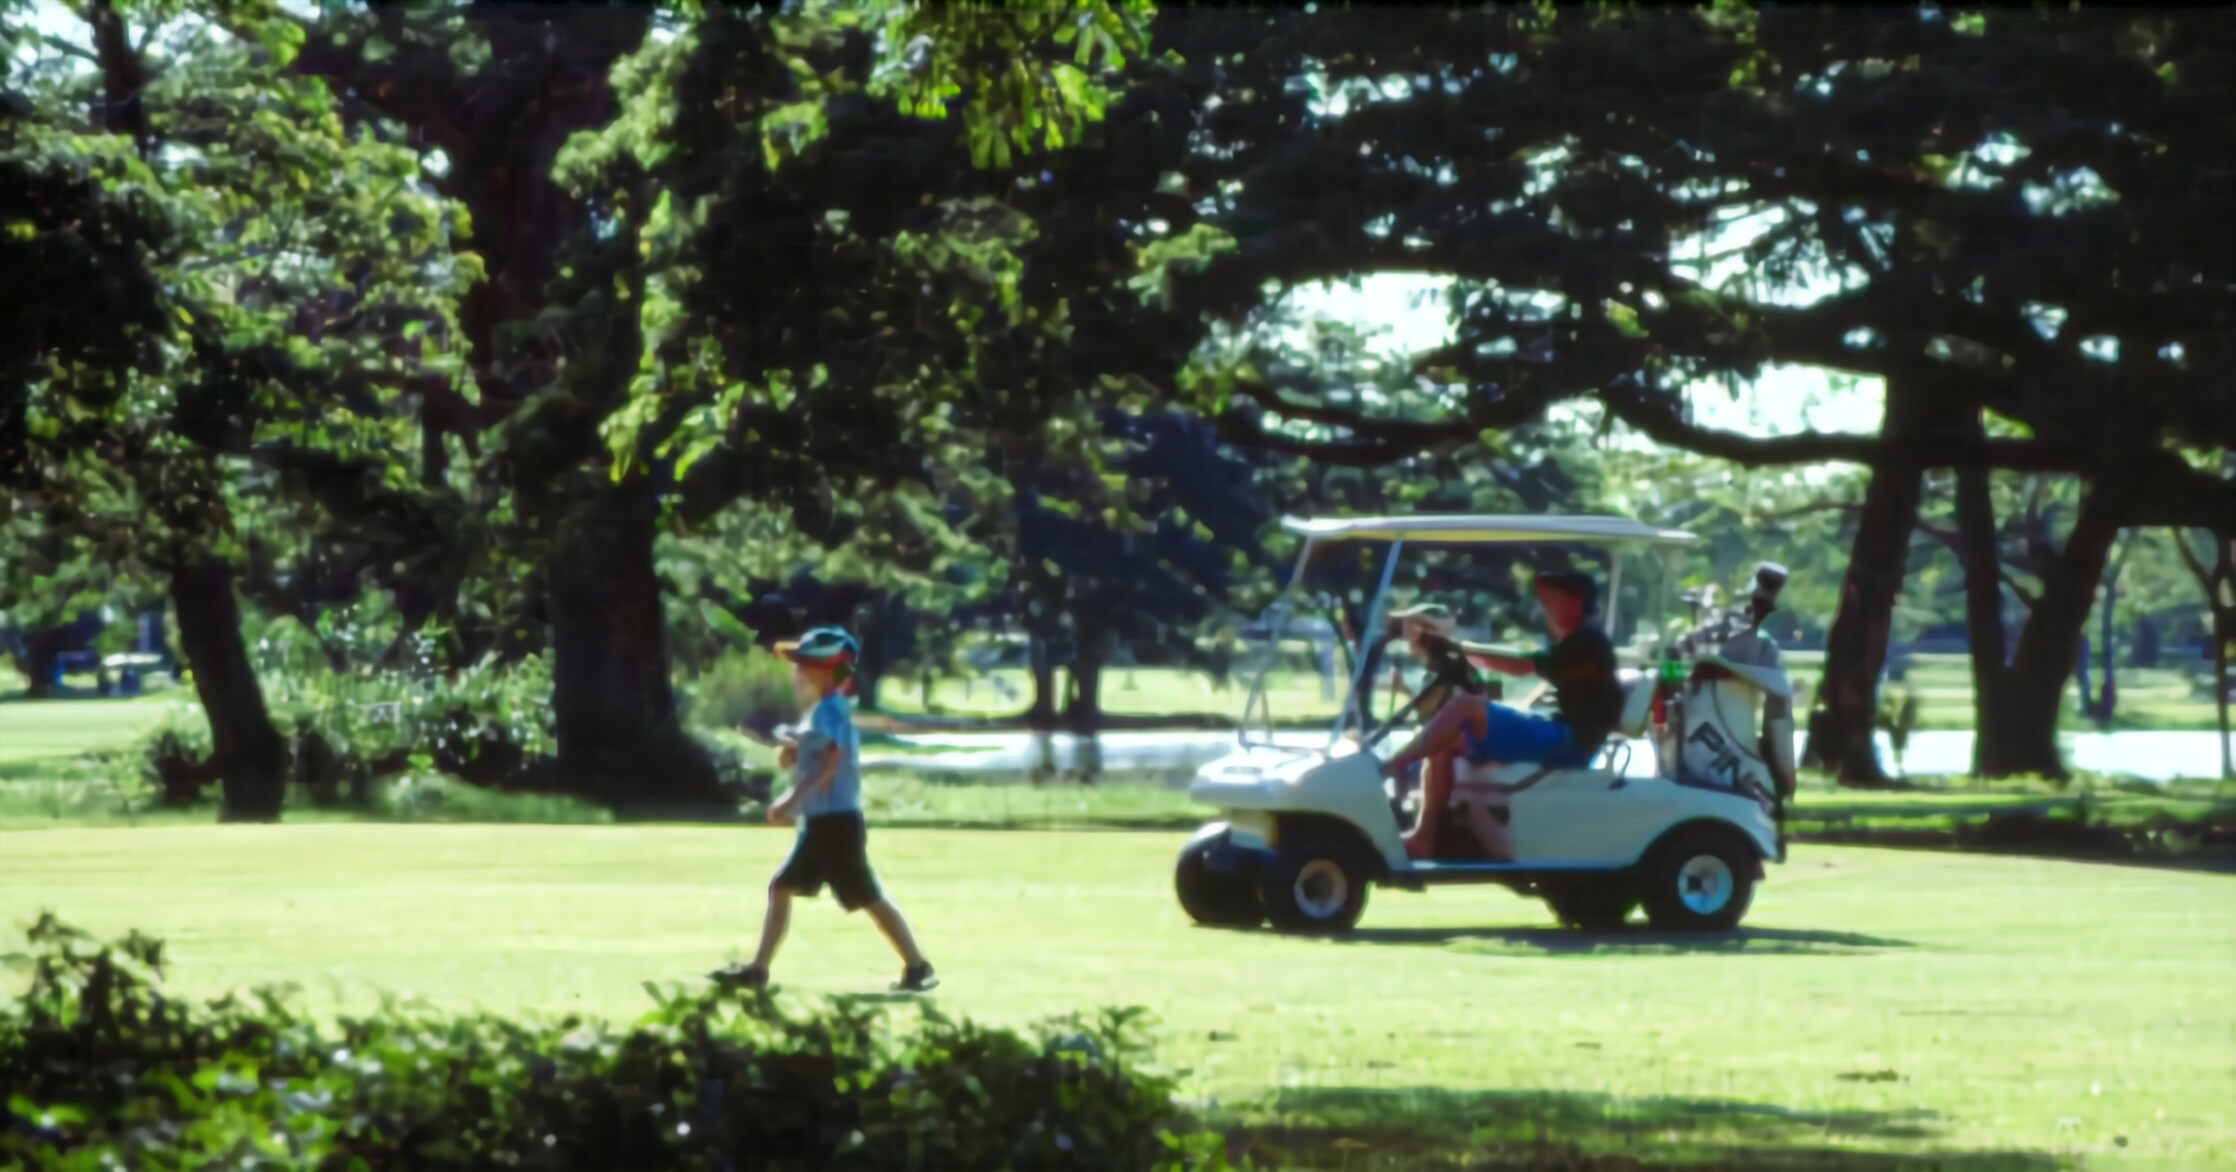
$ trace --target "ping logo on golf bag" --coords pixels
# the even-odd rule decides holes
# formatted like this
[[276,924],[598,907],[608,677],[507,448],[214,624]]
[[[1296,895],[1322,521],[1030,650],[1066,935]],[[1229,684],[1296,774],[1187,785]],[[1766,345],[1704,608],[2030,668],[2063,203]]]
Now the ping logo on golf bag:
[[[1709,755],[1704,769],[1712,779],[1736,784],[1738,779],[1739,755],[1719,730],[1711,724],[1701,723],[1687,739],[1687,743],[1705,749]],[[1687,754],[1688,764],[1697,759],[1693,754]]]

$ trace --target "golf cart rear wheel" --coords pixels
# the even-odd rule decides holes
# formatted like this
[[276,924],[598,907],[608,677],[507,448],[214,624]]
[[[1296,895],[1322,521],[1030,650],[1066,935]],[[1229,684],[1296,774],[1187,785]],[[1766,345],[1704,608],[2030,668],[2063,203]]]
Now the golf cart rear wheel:
[[1663,931],[1724,931],[1735,927],[1748,911],[1753,889],[1752,851],[1735,833],[1703,827],[1682,830],[1668,838],[1654,853],[1646,869],[1645,904],[1650,924]]
[[1570,881],[1549,887],[1543,893],[1546,904],[1563,926],[1590,932],[1610,932],[1620,930],[1639,903],[1638,891],[1631,883],[1615,879],[1587,879]]
[[1192,844],[1179,856],[1175,877],[1176,894],[1183,909],[1197,924],[1222,927],[1256,927],[1266,918],[1256,887],[1248,878],[1220,873],[1211,869],[1200,846]]
[[1313,935],[1342,933],[1356,926],[1365,908],[1368,881],[1364,870],[1346,852],[1323,848],[1284,850],[1276,865],[1259,886],[1261,901],[1275,928],[1284,932]]

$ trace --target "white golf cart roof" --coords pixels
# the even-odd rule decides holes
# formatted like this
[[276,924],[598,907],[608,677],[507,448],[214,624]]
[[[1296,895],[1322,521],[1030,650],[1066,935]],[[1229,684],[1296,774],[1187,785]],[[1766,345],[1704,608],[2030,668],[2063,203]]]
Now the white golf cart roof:
[[1284,517],[1281,523],[1286,531],[1316,540],[1406,541],[1445,544],[1535,544],[1559,542],[1587,543],[1605,546],[1661,547],[1689,544],[1697,539],[1684,531],[1659,529],[1628,518],[1606,515],[1489,515],[1423,514],[1404,516],[1313,518]]

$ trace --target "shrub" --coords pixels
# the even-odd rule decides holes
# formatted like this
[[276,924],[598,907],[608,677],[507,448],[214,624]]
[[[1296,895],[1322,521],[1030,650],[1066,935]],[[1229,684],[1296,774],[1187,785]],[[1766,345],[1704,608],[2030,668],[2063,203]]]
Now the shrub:
[[172,718],[144,739],[142,774],[161,805],[186,806],[198,801],[215,774],[204,766],[210,754],[210,739],[206,723]]
[[740,726],[762,728],[797,719],[799,704],[792,687],[790,666],[772,654],[757,648],[725,654],[686,686],[689,720],[702,727],[736,728]]
[[102,945],[46,916],[32,930],[32,983],[15,1007],[0,1012],[0,1083],[9,1093],[0,1127],[0,1163],[37,1167],[415,1169],[1017,1168],[1022,1169],[1224,1168],[1223,1148],[1175,1107],[1171,1081],[1139,1070],[1140,1020],[1134,1011],[1108,1011],[1092,1022],[1059,1022],[1031,1036],[947,1019],[927,1009],[918,1029],[895,1031],[880,1008],[839,1004],[799,1017],[754,994],[655,995],[656,1009],[625,1030],[578,1018],[513,1022],[488,1014],[450,1016],[388,1004],[377,1015],[323,1027],[274,991],[192,1005],[161,994],[162,944],[137,934]]

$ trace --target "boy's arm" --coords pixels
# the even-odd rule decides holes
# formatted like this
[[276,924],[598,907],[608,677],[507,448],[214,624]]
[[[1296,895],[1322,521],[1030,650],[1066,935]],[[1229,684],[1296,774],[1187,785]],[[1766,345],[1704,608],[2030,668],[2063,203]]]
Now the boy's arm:
[[1539,674],[1538,666],[1533,659],[1509,656],[1496,653],[1469,651],[1469,659],[1488,670],[1510,676],[1529,676]]
[[1464,642],[1459,645],[1467,659],[1484,669],[1510,676],[1543,675],[1542,655],[1515,656],[1487,644]]
[[811,778],[795,783],[783,797],[769,808],[770,822],[789,823],[800,804],[827,786],[836,773],[838,754],[834,751],[825,751]]
[[828,786],[836,774],[840,759],[838,740],[811,726],[804,730],[811,734],[812,744],[796,736],[787,747],[787,754],[795,754],[803,750],[819,754],[810,776],[796,782],[783,798],[769,809],[771,821],[789,821],[798,805]]

